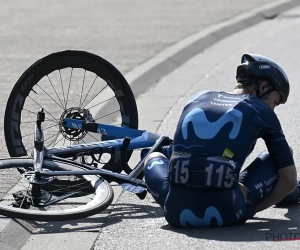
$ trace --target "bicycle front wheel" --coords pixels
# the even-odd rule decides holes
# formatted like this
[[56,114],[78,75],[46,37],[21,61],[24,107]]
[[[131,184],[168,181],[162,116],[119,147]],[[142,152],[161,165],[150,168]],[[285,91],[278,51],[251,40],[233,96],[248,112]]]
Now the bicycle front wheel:
[[[134,95],[128,83],[119,70],[106,60],[94,54],[83,51],[74,51],[70,50],[51,54],[39,60],[26,70],[16,83],[11,93],[6,106],[4,122],[4,130],[7,149],[11,157],[16,157],[29,156],[33,147],[32,141],[33,135],[33,130],[36,119],[36,114],[42,107],[45,112],[46,118],[43,124],[45,140],[45,147],[66,146],[76,144],[83,144],[95,141],[99,141],[103,139],[99,134],[89,132],[74,128],[70,129],[64,128],[63,123],[64,118],[70,118],[80,120],[84,120],[84,109],[89,109],[95,121],[99,123],[109,124],[136,129],[138,128],[138,113]],[[121,173],[122,169],[111,164],[110,170]],[[127,154],[129,159],[131,151]]]
[[[10,159],[4,159],[0,160],[0,180],[2,184],[2,189],[0,193],[0,214],[9,217],[28,220],[43,221],[60,221],[84,218],[100,212],[106,209],[111,203],[113,199],[113,191],[109,183],[99,176],[93,175],[76,176],[72,175],[72,171],[81,170],[89,171],[82,165],[58,160],[49,159],[45,160],[43,166],[46,171],[71,171],[70,175],[66,176],[53,176],[42,178],[37,181],[34,177],[33,166],[33,161],[29,158],[12,158]],[[16,168],[22,168],[24,173],[17,179],[10,179],[15,176],[11,171],[17,171]],[[36,191],[33,187],[38,187],[39,194],[37,196]]]

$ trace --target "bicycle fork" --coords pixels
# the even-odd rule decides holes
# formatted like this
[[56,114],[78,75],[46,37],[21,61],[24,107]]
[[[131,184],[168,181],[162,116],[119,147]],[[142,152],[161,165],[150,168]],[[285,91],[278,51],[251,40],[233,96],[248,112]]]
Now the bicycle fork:
[[34,140],[33,158],[34,174],[35,179],[32,183],[32,188],[31,192],[34,202],[40,202],[40,198],[42,195],[41,189],[41,185],[43,182],[40,173],[42,170],[44,155],[44,136],[42,126],[42,122],[44,122],[45,118],[45,114],[43,108],[38,112],[37,116],[37,120],[35,125]]

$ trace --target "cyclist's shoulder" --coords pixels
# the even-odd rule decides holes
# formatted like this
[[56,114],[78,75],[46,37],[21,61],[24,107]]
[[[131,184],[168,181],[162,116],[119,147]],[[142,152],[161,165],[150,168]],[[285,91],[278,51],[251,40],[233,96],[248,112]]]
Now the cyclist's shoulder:
[[246,103],[250,108],[255,109],[256,112],[258,116],[267,116],[268,118],[272,117],[276,119],[277,119],[277,116],[273,109],[271,108],[265,103],[260,99],[254,96],[248,96],[247,100],[249,100]]
[[244,100],[243,104],[247,107],[247,112],[243,112],[248,114],[255,123],[260,125],[261,127],[270,128],[274,128],[281,129],[280,121],[279,120],[276,114],[272,108],[271,108],[261,100],[254,96],[250,96],[250,95]]

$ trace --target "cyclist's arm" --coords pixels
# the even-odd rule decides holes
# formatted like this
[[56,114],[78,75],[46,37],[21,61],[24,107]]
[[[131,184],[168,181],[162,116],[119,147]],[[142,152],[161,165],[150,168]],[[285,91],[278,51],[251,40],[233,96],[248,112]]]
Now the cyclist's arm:
[[273,205],[277,203],[287,196],[295,187],[297,184],[297,174],[295,165],[291,165],[289,166],[278,170],[278,180],[273,190],[258,206],[255,210],[255,213],[264,210]]
[[275,113],[266,112],[261,120],[264,120],[263,127],[261,131],[261,136],[265,142],[274,167],[278,174],[278,179],[274,188],[272,192],[261,202],[256,209],[256,213],[257,212],[261,211],[277,203],[287,196],[297,185],[297,173],[292,152],[287,142],[279,121]]

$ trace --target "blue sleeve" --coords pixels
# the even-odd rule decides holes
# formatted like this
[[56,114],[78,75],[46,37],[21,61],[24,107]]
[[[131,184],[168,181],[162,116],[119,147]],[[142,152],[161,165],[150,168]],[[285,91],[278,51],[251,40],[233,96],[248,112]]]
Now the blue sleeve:
[[273,163],[277,170],[294,164],[294,161],[290,148],[282,131],[277,130],[273,130],[271,131],[265,131],[265,132],[262,138],[264,139],[270,155],[273,161]]
[[291,151],[284,134],[282,130],[281,125],[276,115],[273,111],[269,110],[268,112],[263,112],[260,118],[262,121],[261,133],[261,137],[265,142],[269,153],[276,169],[280,169],[294,164],[294,160]]

